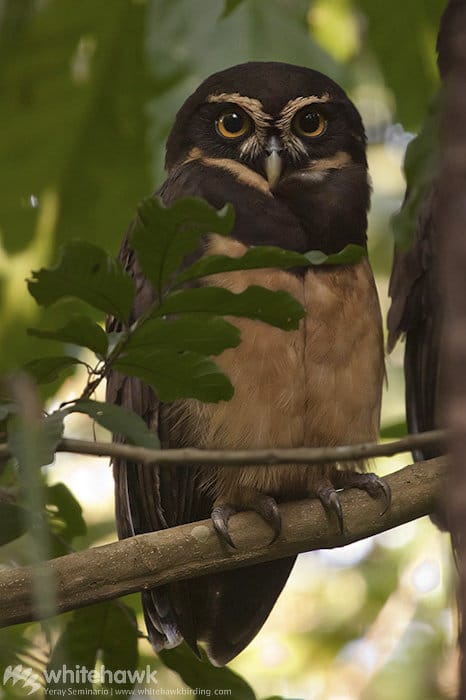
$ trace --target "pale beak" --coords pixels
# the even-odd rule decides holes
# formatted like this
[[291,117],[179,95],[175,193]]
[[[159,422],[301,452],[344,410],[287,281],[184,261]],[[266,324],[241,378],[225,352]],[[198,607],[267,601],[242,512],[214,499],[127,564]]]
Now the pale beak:
[[283,161],[281,156],[282,146],[279,140],[276,136],[273,136],[269,139],[266,151],[268,155],[265,159],[264,166],[268,182],[271,189],[273,189],[278,182],[282,171]]

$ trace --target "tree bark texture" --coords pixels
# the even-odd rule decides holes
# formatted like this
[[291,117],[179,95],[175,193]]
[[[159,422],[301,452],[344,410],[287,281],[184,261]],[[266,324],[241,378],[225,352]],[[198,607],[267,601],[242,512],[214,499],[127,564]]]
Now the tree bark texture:
[[445,319],[442,401],[444,423],[450,430],[451,469],[446,487],[445,508],[456,554],[459,574],[458,597],[460,616],[460,634],[459,639],[462,658],[460,672],[460,698],[466,698],[466,627],[465,623],[466,603],[466,348],[466,3],[462,0],[450,0],[443,17],[438,41],[439,61],[443,84],[441,128],[440,132],[441,162],[439,177],[439,227],[440,255],[439,265],[443,287]]
[[[374,535],[430,513],[439,491],[447,460],[443,457],[409,466],[385,478],[392,491],[392,506],[381,516],[382,503],[359,491],[351,489],[340,494],[346,531],[341,535],[335,518],[324,511],[318,499],[286,503],[280,506],[282,517],[282,533],[278,541],[270,546],[271,530],[255,513],[247,512],[232,516],[231,533],[237,549],[232,549],[219,540],[209,520],[184,525],[170,529],[136,536],[125,540],[75,553],[39,565],[0,570],[0,627],[49,616],[134,592],[158,586],[176,580],[192,578],[213,572],[280,558],[306,551],[338,547]],[[49,581],[52,574],[56,589],[56,604],[54,609],[39,612],[34,607],[33,591],[39,580]]]

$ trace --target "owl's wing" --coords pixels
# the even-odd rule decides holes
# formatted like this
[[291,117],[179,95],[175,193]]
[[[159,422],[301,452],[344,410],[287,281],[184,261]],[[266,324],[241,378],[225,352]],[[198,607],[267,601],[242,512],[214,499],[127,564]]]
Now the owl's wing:
[[[205,640],[210,658],[217,664],[224,664],[239,653],[253,638],[266,620],[289,575],[295,561],[294,557],[203,577],[195,580],[174,582],[142,593],[144,614],[150,640],[156,651],[179,644],[183,638],[197,654],[197,641]],[[210,517],[213,504],[211,498],[197,487],[197,470],[193,465],[147,466],[115,458],[113,462],[117,527],[120,539]],[[181,427],[168,422],[166,407],[146,384],[139,379],[112,372],[107,381],[107,401],[130,408],[143,417],[149,427],[158,433],[163,447],[187,447]],[[158,193],[167,205],[179,198],[189,196],[201,196],[218,208],[226,203],[217,195],[221,188],[211,174],[193,165],[175,169]],[[154,290],[142,273],[128,242],[131,226],[120,250],[120,258],[124,267],[135,280],[137,290],[131,322],[143,314],[154,300]],[[109,331],[120,330],[118,321],[110,319],[107,325]]]
[[[121,538],[174,526],[181,523],[208,517],[211,508],[202,506],[195,497],[199,494],[194,487],[195,472],[188,467],[159,467],[155,465],[147,466],[115,458],[113,465],[115,484],[115,503],[118,534]],[[186,599],[189,591],[183,590],[185,583],[176,586],[159,588],[155,596],[151,591],[143,593],[145,617],[150,638],[156,650],[179,642],[182,636],[195,645],[193,627],[185,611],[181,617],[175,613],[179,596]],[[130,408],[143,418],[151,430],[159,434],[164,448],[171,445],[164,439],[163,406],[149,386],[135,377],[124,376],[115,371],[109,375],[107,383],[107,401]],[[120,250],[120,259],[125,269],[134,279],[136,286],[136,293],[131,322],[142,315],[154,301],[154,290],[142,273],[133,252],[127,244],[131,226]],[[107,331],[121,331],[120,323],[114,318],[107,322]],[[175,434],[171,439],[179,445]],[[120,439],[117,434],[114,439]]]
[[[415,433],[434,429],[436,425],[439,374],[440,370],[439,361],[442,332],[441,306],[439,296],[439,281],[435,262],[438,244],[435,223],[436,191],[433,187],[421,207],[412,247],[406,252],[395,252],[389,290],[392,301],[387,320],[389,334],[388,339],[388,350],[391,351],[401,336],[406,336],[404,364],[406,390],[406,404],[407,422],[409,431]],[[424,448],[413,453],[415,460],[427,459],[439,455],[435,448]]]

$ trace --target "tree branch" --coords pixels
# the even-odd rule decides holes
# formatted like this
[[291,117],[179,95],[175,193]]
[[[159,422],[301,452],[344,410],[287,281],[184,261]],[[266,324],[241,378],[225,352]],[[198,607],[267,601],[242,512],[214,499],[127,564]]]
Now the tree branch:
[[[381,456],[389,456],[423,447],[442,444],[446,441],[447,433],[441,430],[410,435],[402,439],[386,443],[370,443],[333,447],[314,447],[257,449],[253,450],[205,450],[194,448],[155,450],[118,443],[85,441],[74,439],[61,439],[57,451],[126,459],[145,464],[209,464],[227,466],[267,464],[311,463],[342,462]],[[7,444],[0,444],[0,460],[10,457],[11,453]]]
[[311,550],[337,547],[368,537],[430,513],[437,495],[447,463],[446,456],[437,459],[414,464],[388,476],[386,480],[392,489],[393,503],[387,514],[380,515],[381,504],[364,493],[353,490],[340,493],[345,525],[345,534],[339,534],[337,522],[324,511],[317,499],[280,504],[283,525],[282,534],[277,542],[270,546],[271,531],[258,515],[250,512],[238,514],[231,519],[231,532],[238,549],[232,550],[219,540],[209,520],[184,525],[170,529],[141,535],[107,545],[72,554],[37,565],[0,571],[0,626],[38,619],[38,612],[34,609],[32,594],[34,583],[53,574],[56,582],[56,609],[47,612],[51,615],[171,582],[284,557]]

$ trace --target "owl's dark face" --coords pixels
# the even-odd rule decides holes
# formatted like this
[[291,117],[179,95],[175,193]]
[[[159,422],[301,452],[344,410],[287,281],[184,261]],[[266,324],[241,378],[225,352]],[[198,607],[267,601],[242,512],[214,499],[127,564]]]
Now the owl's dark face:
[[342,89],[327,77],[313,70],[279,63],[249,63],[231,68],[208,78],[186,102],[179,113],[167,147],[167,164],[168,168],[197,152],[208,158],[225,159],[239,163],[264,177],[272,190],[283,180],[299,178],[312,182],[322,181],[329,172],[353,163],[365,165],[365,135],[359,114]]
[[368,183],[365,149],[366,139],[359,113],[341,88],[324,74],[306,68],[280,63],[246,63],[210,76],[187,100],[179,111],[167,144],[166,164],[170,177],[162,189],[167,202],[174,198],[176,192],[201,196],[218,208],[229,202],[235,206],[236,223],[232,235],[248,245],[277,245],[301,252],[314,249],[330,253],[337,252],[350,243],[365,246],[370,189]]

